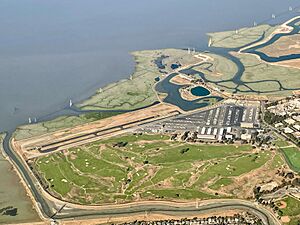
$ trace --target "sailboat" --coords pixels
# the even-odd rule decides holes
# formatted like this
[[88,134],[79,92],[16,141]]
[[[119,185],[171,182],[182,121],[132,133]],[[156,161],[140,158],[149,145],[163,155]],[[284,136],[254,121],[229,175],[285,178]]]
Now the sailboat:
[[28,119],[28,123],[31,124],[32,122],[31,118],[29,117]]
[[212,38],[209,38],[208,47],[210,47],[212,43]]
[[69,107],[72,107],[73,105],[71,98],[69,101]]

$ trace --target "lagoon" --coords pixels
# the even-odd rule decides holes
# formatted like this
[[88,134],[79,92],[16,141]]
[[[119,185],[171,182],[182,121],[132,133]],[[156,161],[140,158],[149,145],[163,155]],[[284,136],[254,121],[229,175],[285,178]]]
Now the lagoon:
[[201,86],[197,87],[195,87],[191,89],[191,93],[195,96],[208,96],[210,93],[211,92],[207,89]]

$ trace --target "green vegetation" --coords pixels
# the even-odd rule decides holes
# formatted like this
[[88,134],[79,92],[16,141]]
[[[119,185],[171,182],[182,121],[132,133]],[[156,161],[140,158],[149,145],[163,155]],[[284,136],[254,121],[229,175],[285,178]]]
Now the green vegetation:
[[277,169],[284,165],[285,165],[285,164],[284,160],[283,160],[281,155],[279,154],[275,155],[275,156],[271,165],[270,164],[270,169]]
[[292,218],[290,221],[290,222],[284,224],[291,225],[299,225],[300,223],[300,218]]
[[147,197],[156,196],[159,198],[164,199],[164,198],[171,199],[195,199],[203,199],[216,198],[215,196],[204,193],[203,192],[192,189],[165,189],[163,190],[149,190],[145,193],[142,194],[142,197],[147,198]]
[[283,215],[291,216],[295,216],[300,215],[300,201],[292,197],[289,196],[283,200],[287,203],[287,207],[283,209],[280,210],[283,212]]
[[86,113],[82,115],[86,120],[91,120],[93,121],[103,119],[114,116],[120,114],[119,112],[88,112],[90,113]]
[[240,48],[243,46],[251,43],[258,40],[265,34],[265,37],[269,36],[276,28],[269,25],[259,25],[261,26],[243,28],[238,30],[238,32],[234,31],[228,31],[212,33],[208,33],[208,34],[211,38],[211,46],[217,47],[230,48]]
[[[240,94],[247,92],[247,94],[280,95],[286,96],[292,94],[292,90],[284,90],[284,88],[289,89],[299,89],[300,81],[297,77],[300,73],[300,69],[266,63],[260,60],[254,55],[242,53],[244,54],[233,53],[245,65],[245,70],[242,76],[242,81],[246,83],[243,85],[237,85],[230,81],[213,85],[224,91],[231,92],[237,88],[237,93]],[[254,27],[245,28],[235,31],[227,31],[207,34],[211,37],[211,46],[218,47],[239,49],[246,45],[259,40],[263,37],[266,38],[278,27],[275,26],[262,25]],[[195,69],[204,73],[207,78],[212,81],[220,81],[230,79],[236,74],[236,65],[231,61],[222,57],[211,54],[215,61],[210,71],[203,65]],[[221,76],[216,76],[217,73]]]
[[[285,90],[282,88],[293,89],[298,89],[300,85],[300,80],[296,79],[300,73],[300,69],[271,64],[261,61],[254,55],[242,53],[231,53],[243,63],[245,70],[242,75],[241,80],[246,83],[242,85],[238,85],[231,81],[230,81],[237,72],[237,65],[232,61],[224,57],[209,53],[204,54],[212,58],[206,62],[196,66],[191,67],[191,69],[203,73],[208,80],[212,81],[211,84],[224,91],[231,92],[237,88],[237,93],[240,94],[247,92],[247,94],[257,94],[257,93],[265,95],[281,95],[286,96],[291,94],[294,90]],[[230,80],[225,82],[215,84],[212,82],[223,81],[225,80]]]
[[202,64],[201,65],[192,67],[194,70],[199,71],[205,74],[205,76],[208,80],[215,81],[231,79],[236,73],[238,69],[237,70],[237,65],[232,61],[228,59],[227,58],[216,54],[210,53],[205,53],[206,56],[210,56],[211,58],[212,59],[207,62]]
[[275,142],[276,145],[280,150],[282,152],[285,159],[290,168],[296,172],[300,172],[300,150],[296,147],[291,146],[291,144],[284,140],[280,138]]
[[229,185],[233,183],[233,180],[230,178],[220,178],[222,179],[218,179],[214,184],[209,187],[212,189],[217,190],[225,186]]
[[[162,78],[163,74],[172,72],[171,65],[174,63],[178,63],[182,65],[194,63],[200,61],[191,55],[187,54],[185,50],[169,49],[165,49],[163,50],[151,50],[136,52],[132,53],[136,62],[136,68],[130,79],[126,79],[109,85],[103,88],[99,89],[95,95],[78,105],[82,109],[87,109],[92,110],[96,109],[111,110],[131,110],[150,105],[158,100],[156,94],[153,89],[157,77]],[[162,57],[162,64],[165,69],[161,69],[155,64],[155,60]]]
[[42,178],[45,187],[53,194],[69,201],[85,204],[96,204],[114,202],[126,202],[139,199],[192,199],[196,198],[203,199],[218,197],[213,191],[207,192],[206,187],[216,190],[222,186],[231,184],[235,177],[245,174],[266,164],[269,159],[267,152],[253,153],[252,147],[248,145],[217,145],[191,144],[170,140],[169,136],[160,135],[130,134],[96,142],[39,158],[33,164],[33,168]]
[[275,146],[282,147],[289,146],[290,144],[286,141],[281,139],[277,139],[279,140],[276,140],[275,144],[277,145]]
[[116,115],[121,113],[113,112],[89,112],[91,113],[87,113],[77,116],[62,116],[52,120],[38,123],[25,125],[18,127],[14,133],[15,140],[19,140],[28,138],[56,131],[58,130],[72,127],[86,123],[91,122],[109,117]]
[[289,196],[287,196],[282,200],[277,202],[276,204],[279,206],[281,205],[281,201],[285,202],[286,203],[286,207],[284,208],[279,208],[278,213],[282,216],[288,216],[290,220],[288,223],[284,223],[284,224],[291,225],[298,225],[300,222],[300,201],[293,197]]
[[285,116],[277,115],[268,111],[266,111],[264,117],[265,121],[269,124],[274,125],[276,123],[283,122],[287,117]]
[[296,147],[282,147],[281,149],[285,156],[286,160],[291,168],[292,169],[297,172],[300,172],[300,152],[298,148]]
[[246,173],[258,168],[262,166],[269,160],[269,155],[265,152],[260,152],[262,153],[253,154],[249,154],[236,158],[233,157],[218,163],[216,163],[207,167],[206,171],[200,176],[196,184],[195,185],[205,186],[206,183],[216,177],[223,178],[234,177],[239,176]]
[[[236,54],[236,58],[237,56],[245,66],[245,70],[241,79],[245,82],[254,82],[252,83],[246,83],[252,90],[260,92],[263,91],[272,91],[265,94],[274,95],[290,95],[293,91],[284,90],[280,90],[278,82],[281,83],[282,87],[287,88],[299,88],[300,84],[300,80],[295,78],[299,77],[300,70],[295,68],[290,68],[281,66],[273,65],[260,61],[256,56],[248,54]],[[271,81],[264,81],[262,80],[276,80],[279,82]],[[264,82],[257,83],[258,80]]]

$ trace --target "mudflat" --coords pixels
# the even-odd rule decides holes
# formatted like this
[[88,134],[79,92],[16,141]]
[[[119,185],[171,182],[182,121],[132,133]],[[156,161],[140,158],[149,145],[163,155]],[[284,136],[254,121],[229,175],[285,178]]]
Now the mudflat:
[[[39,217],[34,209],[30,199],[26,194],[25,188],[23,188],[19,178],[16,173],[13,169],[12,165],[4,158],[2,154],[0,154],[0,179],[6,182],[0,182],[0,224],[26,222],[35,222],[40,221]],[[2,141],[4,136],[0,135],[0,150],[2,150]]]

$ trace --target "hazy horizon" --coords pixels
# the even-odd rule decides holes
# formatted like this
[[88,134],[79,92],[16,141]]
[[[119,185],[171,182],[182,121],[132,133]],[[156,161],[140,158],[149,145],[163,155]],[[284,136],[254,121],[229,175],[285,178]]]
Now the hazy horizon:
[[[254,20],[259,22],[271,17],[271,13],[278,13],[298,4],[296,0],[281,1],[267,0],[263,1],[255,0],[246,2],[235,0],[222,1],[215,0],[161,1],[155,0],[149,1],[133,0],[129,1],[115,0],[80,0],[76,1],[66,0],[40,1],[36,0],[6,0],[0,2],[0,26],[2,33],[0,37],[0,130],[10,130],[22,123],[26,123],[28,117],[38,117],[62,109],[71,97],[75,101],[82,100],[90,95],[98,88],[110,83],[129,76],[134,68],[134,63],[130,54],[131,51],[150,49],[195,47],[199,49],[205,48],[207,44],[207,32],[219,31],[239,28],[245,26],[251,26]],[[277,22],[290,18],[293,14],[278,18]]]

